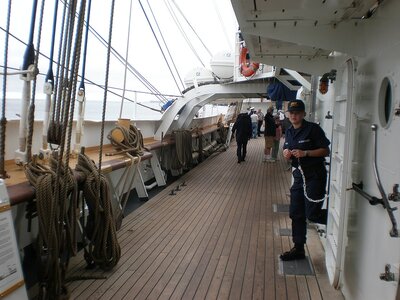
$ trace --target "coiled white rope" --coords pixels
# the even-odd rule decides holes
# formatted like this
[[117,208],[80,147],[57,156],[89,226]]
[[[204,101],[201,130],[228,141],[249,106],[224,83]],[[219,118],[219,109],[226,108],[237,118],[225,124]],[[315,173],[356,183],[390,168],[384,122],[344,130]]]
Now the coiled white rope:
[[312,198],[308,196],[307,190],[306,179],[303,171],[300,164],[300,160],[298,160],[298,165],[297,169],[300,171],[302,178],[303,182],[303,186],[304,194],[305,198],[309,201],[315,203],[324,202],[327,197],[326,193],[323,198],[319,199],[312,199]]

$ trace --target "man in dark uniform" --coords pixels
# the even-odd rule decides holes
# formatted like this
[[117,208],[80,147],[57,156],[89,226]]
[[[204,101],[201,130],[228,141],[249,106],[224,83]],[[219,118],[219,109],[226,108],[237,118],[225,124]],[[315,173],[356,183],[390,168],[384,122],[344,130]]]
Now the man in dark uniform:
[[246,160],[245,159],[247,151],[247,144],[252,135],[252,126],[250,117],[248,113],[244,112],[245,113],[240,113],[237,117],[237,119],[232,129],[232,130],[233,135],[236,131],[237,152],[238,162],[239,163]]
[[294,181],[290,191],[290,217],[292,220],[292,235],[294,246],[291,250],[280,255],[280,258],[285,261],[305,258],[305,253],[304,246],[306,242],[306,235],[307,231],[306,222],[307,219],[315,223],[326,224],[327,218],[327,211],[321,207],[325,198],[327,174],[325,166],[325,157],[329,155],[329,145],[330,143],[321,127],[315,123],[304,120],[305,114],[305,105],[301,100],[289,101],[288,110],[289,116],[292,126],[287,129],[285,141],[283,149],[283,155],[286,159],[291,160]]

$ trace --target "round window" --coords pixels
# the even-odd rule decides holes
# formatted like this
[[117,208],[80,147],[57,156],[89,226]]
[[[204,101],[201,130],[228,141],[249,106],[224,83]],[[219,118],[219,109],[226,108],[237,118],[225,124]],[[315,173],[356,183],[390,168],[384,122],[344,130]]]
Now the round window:
[[392,88],[390,80],[387,77],[383,79],[380,90],[379,97],[379,116],[382,127],[387,127],[390,122],[392,113],[393,102],[392,97]]

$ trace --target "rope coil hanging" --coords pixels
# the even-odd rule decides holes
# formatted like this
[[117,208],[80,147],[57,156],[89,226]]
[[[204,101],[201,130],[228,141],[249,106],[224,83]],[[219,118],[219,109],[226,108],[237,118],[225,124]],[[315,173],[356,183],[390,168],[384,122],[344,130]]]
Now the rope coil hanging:
[[87,252],[86,259],[89,265],[96,264],[105,270],[109,270],[117,264],[120,258],[121,250],[117,238],[116,229],[113,216],[110,191],[108,182],[101,170],[103,150],[103,145],[104,129],[106,108],[109,73],[113,20],[114,14],[115,0],[112,0],[110,18],[109,35],[106,66],[105,85],[103,103],[101,129],[99,147],[99,162],[97,168],[94,162],[84,154],[84,147],[78,158],[77,171],[84,175],[85,181],[83,189],[83,196],[89,207],[92,217],[88,217],[88,222],[92,221],[92,225],[88,223],[86,231],[90,240]]
[[57,299],[68,294],[65,284],[65,275],[68,264],[69,256],[64,254],[76,255],[77,250],[76,235],[76,230],[77,214],[76,210],[77,200],[77,184],[70,168],[68,168],[67,180],[61,181],[62,188],[66,190],[68,201],[59,202],[55,201],[56,190],[60,188],[57,182],[57,175],[55,170],[57,161],[54,159],[50,160],[51,169],[36,162],[37,158],[35,155],[32,161],[25,165],[25,173],[27,178],[30,183],[36,190],[36,205],[38,217],[39,228],[39,232],[37,240],[37,248],[39,255],[39,278],[40,282],[39,299]]
[[86,232],[89,242],[87,249],[85,247],[85,258],[89,265],[95,264],[104,270],[111,270],[118,262],[121,255],[121,250],[117,239],[116,228],[111,202],[111,194],[107,180],[104,175],[99,171],[94,162],[82,151],[79,155],[76,170],[84,179],[83,189],[83,196],[89,208],[89,216],[87,217]]
[[173,134],[175,141],[175,151],[172,152],[172,168],[177,170],[183,167],[188,167],[192,162],[192,134],[190,130],[175,130]]

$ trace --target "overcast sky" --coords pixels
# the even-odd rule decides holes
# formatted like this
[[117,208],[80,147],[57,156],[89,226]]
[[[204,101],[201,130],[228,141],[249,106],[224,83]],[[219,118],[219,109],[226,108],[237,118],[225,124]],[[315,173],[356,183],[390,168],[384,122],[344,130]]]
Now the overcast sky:
[[[174,0],[180,8],[212,53],[233,49],[237,24],[231,5],[230,0]],[[138,0],[133,0],[131,32],[130,39],[129,62],[136,68],[154,85],[162,92],[168,94],[180,94],[174,82],[141,9]],[[149,2],[155,15],[182,78],[192,69],[201,65],[185,42],[170,14],[166,5],[166,0],[141,0],[151,20],[151,14],[148,8]],[[124,56],[126,51],[130,0],[116,1],[112,43],[113,47]],[[86,78],[103,85],[106,59],[106,49],[90,34],[89,40]],[[11,27],[10,31],[23,41],[28,42],[32,1],[24,0],[13,0]],[[108,37],[109,20],[111,0],[92,1],[91,24],[107,41]],[[43,30],[42,35],[41,51],[47,55],[50,51],[50,42],[52,25],[54,1],[46,1]],[[10,37],[8,65],[12,67],[20,67],[25,47]],[[116,59],[112,57],[109,86],[123,87],[124,66],[119,63]],[[203,61],[208,64],[211,58],[181,18],[182,24]],[[1,0],[0,5],[0,26],[5,29],[8,0]],[[132,75],[128,75],[127,89],[146,91],[145,87],[138,82]],[[87,86],[87,100],[102,98],[102,91],[98,88]],[[22,82],[15,77],[9,80],[7,91],[10,93],[19,91]],[[4,65],[3,55],[4,51],[4,33],[0,30],[0,64]],[[48,62],[41,56],[39,68],[41,73],[47,73]],[[42,90],[43,78],[40,77],[38,91],[39,95]],[[217,10],[223,20],[224,28],[219,20]],[[110,100],[118,100],[115,96],[109,95]],[[146,100],[144,96],[139,95],[139,101]],[[62,6],[60,2],[59,11],[61,17]],[[128,93],[127,97],[133,98],[133,94]],[[55,58],[59,50],[56,46]],[[35,32],[35,44],[38,36]],[[59,38],[58,30],[57,43]]]

